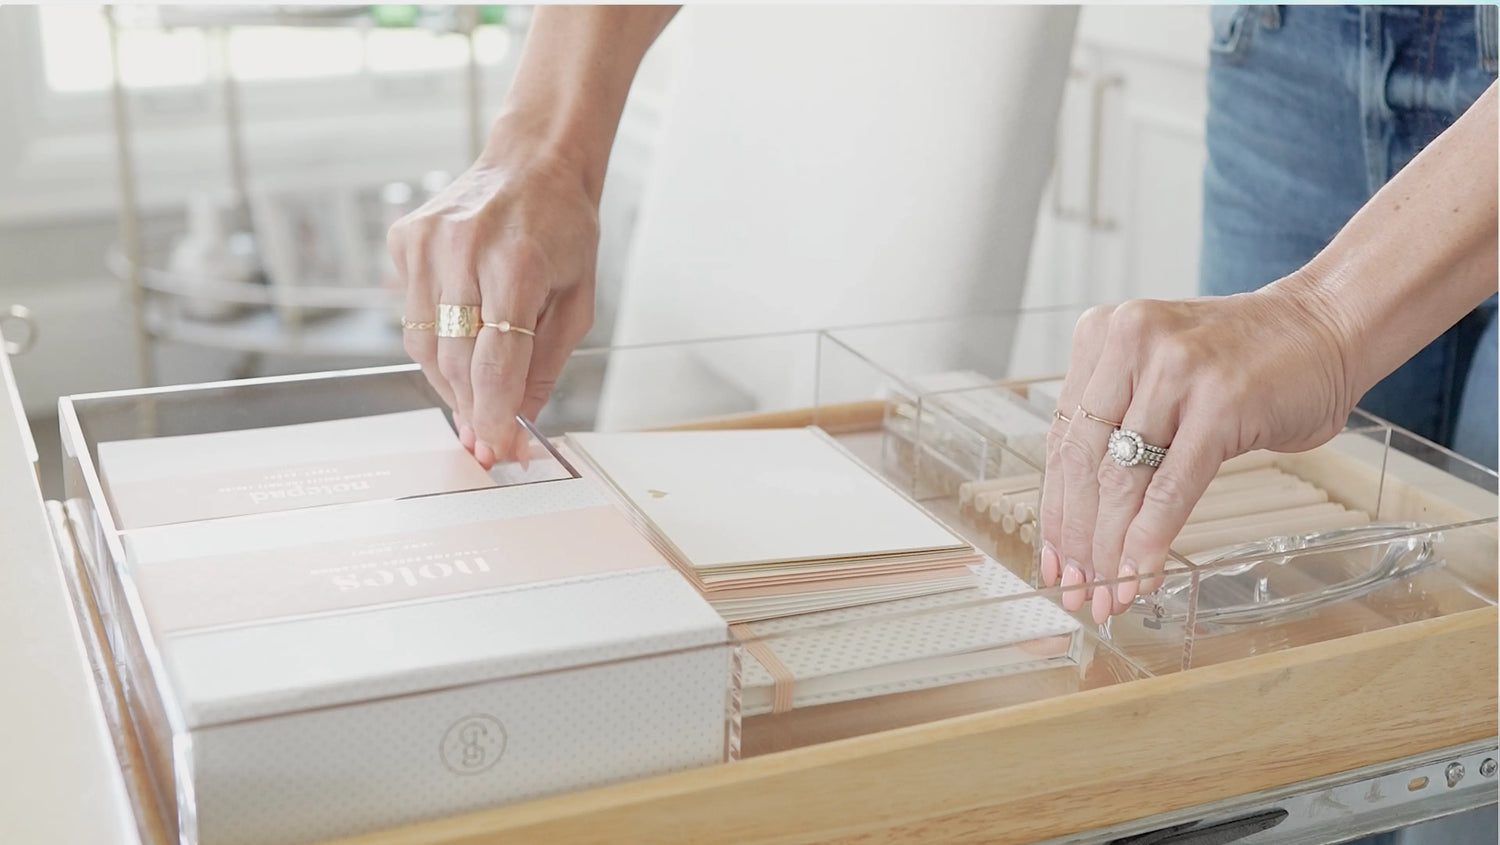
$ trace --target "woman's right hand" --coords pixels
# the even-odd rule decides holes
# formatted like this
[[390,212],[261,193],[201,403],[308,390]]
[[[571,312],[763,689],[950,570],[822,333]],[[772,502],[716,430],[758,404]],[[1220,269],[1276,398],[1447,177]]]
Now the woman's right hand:
[[554,153],[547,142],[513,114],[498,121],[484,154],[446,189],[395,224],[387,234],[388,251],[405,286],[404,315],[409,322],[434,322],[438,304],[478,305],[483,322],[507,322],[536,332],[534,336],[482,327],[475,338],[438,338],[433,328],[404,329],[404,347],[453,412],[462,442],[486,468],[502,460],[526,460],[527,432],[516,419],[517,414],[533,420],[549,397],[568,356],[593,325],[599,203],[582,170],[568,157]]
[[435,321],[437,304],[479,306],[482,322],[510,324],[536,334],[485,327],[474,338],[438,338],[432,329],[405,329],[404,344],[436,391],[453,410],[462,440],[486,468],[498,460],[527,459],[527,434],[516,415],[534,419],[550,395],[567,358],[592,325],[599,223],[598,208],[609,154],[630,84],[646,51],[674,15],[677,7],[603,6],[543,6],[536,9],[502,115],[492,129],[483,155],[446,190],[394,225],[386,238],[391,257],[405,285],[405,319],[420,324]]

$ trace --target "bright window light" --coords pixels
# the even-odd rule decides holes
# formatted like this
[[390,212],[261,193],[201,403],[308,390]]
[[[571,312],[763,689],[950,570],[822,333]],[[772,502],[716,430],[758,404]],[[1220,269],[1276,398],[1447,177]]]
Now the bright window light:
[[[345,77],[366,73],[418,72],[462,67],[469,59],[463,36],[426,30],[337,27],[244,26],[230,30],[229,57],[235,76],[247,82]],[[38,7],[46,83],[53,92],[68,93],[106,90],[111,84],[108,33],[101,6],[58,5]],[[171,31],[128,25],[120,30],[121,74],[126,85],[135,88],[202,85],[208,78],[213,44],[206,30],[182,27]],[[510,39],[502,26],[482,26],[475,31],[475,50],[481,64],[496,64],[503,59]]]
[[[107,26],[100,6],[52,5],[38,8],[46,80],[51,91],[80,92],[103,90],[111,84],[110,57]],[[128,86],[143,88],[201,84],[207,77],[206,39],[203,31],[186,29],[169,32],[142,29],[121,32],[121,77]]]

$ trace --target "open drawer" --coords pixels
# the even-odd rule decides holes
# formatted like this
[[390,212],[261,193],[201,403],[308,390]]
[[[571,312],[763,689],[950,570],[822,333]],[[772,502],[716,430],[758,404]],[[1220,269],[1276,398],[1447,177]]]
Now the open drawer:
[[[1496,477],[1377,420],[1359,417],[1331,444],[1303,455],[1266,457],[1262,465],[1314,486],[1343,511],[1361,511],[1380,531],[1315,537],[1301,546],[1228,543],[1174,554],[1168,596],[1098,628],[1082,614],[1068,664],[742,718],[735,761],[468,812],[356,836],[358,842],[962,840],[1027,842],[1067,836],[1495,737],[1496,678]],[[1034,538],[1025,536],[1025,496],[1013,496],[997,521],[973,506],[983,484],[1039,471],[1027,415],[1046,423],[1042,386],[1067,366],[1055,353],[1077,315],[1063,310],[991,318],[585,351],[575,354],[539,427],[550,436],[578,430],[816,427],[1028,584],[1026,599],[1060,603],[1060,589],[1036,586]],[[61,505],[85,634],[105,663],[99,673],[147,839],[172,837],[185,801],[136,722],[138,678],[112,573],[119,540],[94,467],[101,430],[113,439],[292,424],[426,406],[434,399],[410,367],[71,398],[63,404],[68,500]],[[1398,545],[1427,558],[1387,560]],[[1287,610],[1275,600],[1324,596]],[[985,413],[1004,404],[1001,424]]]

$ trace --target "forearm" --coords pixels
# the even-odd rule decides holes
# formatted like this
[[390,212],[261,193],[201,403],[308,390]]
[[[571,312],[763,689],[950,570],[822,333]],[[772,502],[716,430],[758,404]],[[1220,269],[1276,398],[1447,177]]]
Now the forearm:
[[1306,268],[1272,287],[1289,291],[1327,316],[1345,357],[1343,364],[1352,398],[1357,398],[1497,290],[1497,266],[1497,93],[1493,84],[1454,125],[1442,134],[1373,197]]
[[538,6],[521,59],[503,110],[488,139],[484,156],[500,155],[513,143],[540,144],[546,154],[568,161],[582,174],[587,190],[598,200],[611,147],[630,86],[645,53],[676,12],[677,6]]

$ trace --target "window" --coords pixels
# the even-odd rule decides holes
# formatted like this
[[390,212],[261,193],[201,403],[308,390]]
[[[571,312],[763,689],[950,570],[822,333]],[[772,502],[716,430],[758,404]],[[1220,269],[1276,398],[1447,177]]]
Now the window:
[[[132,88],[161,88],[202,85],[225,55],[236,78],[246,81],[294,80],[433,71],[462,67],[469,60],[463,35],[420,28],[379,28],[371,25],[305,26],[246,25],[224,31],[195,27],[166,28],[151,7],[134,7],[121,17],[120,54],[122,80]],[[37,8],[43,61],[47,89],[57,93],[100,92],[111,85],[110,51],[105,16],[100,6],[56,5]],[[482,64],[496,65],[504,58],[510,38],[502,25],[480,25],[475,34],[476,55]]]

